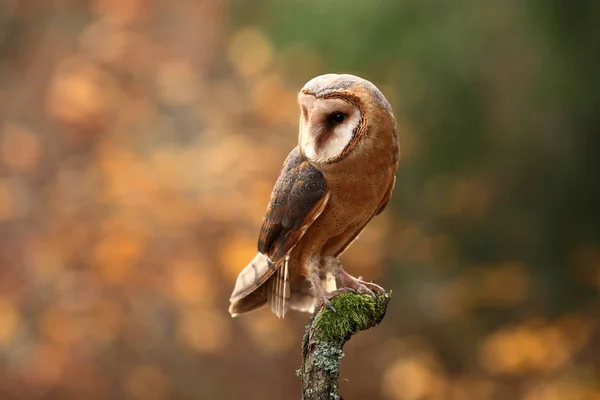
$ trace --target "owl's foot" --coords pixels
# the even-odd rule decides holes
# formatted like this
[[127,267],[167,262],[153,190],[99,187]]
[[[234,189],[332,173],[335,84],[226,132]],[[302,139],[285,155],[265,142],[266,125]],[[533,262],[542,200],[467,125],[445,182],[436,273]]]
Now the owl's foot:
[[313,292],[316,299],[315,315],[324,307],[329,309],[335,313],[335,308],[331,304],[330,300],[334,296],[330,296],[323,284],[320,271],[316,269],[308,276],[308,279],[311,283]]
[[331,299],[340,294],[348,293],[359,294],[367,294],[376,300],[376,294],[380,294],[386,292],[383,288],[371,282],[366,282],[347,273],[342,267],[340,262],[337,258],[331,257],[325,260],[325,270],[330,272],[335,278],[337,289],[330,292],[327,291],[323,284],[321,277],[323,271],[316,269],[308,276],[308,280],[312,283],[314,294],[317,300],[316,309],[317,311],[324,307],[336,312],[335,308],[331,305]]
[[361,277],[357,278],[349,274],[344,270],[340,266],[334,273],[336,277],[336,281],[338,285],[341,289],[351,289],[359,293],[363,294],[367,294],[375,298],[377,293],[383,293],[384,289],[378,285],[371,282],[362,281]]

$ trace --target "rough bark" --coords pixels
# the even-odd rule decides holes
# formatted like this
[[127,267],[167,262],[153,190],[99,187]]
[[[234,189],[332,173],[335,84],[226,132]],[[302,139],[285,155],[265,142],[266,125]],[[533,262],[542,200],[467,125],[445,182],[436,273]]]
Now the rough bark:
[[302,368],[298,371],[302,382],[302,400],[344,400],[339,393],[339,386],[338,382],[340,361],[344,355],[342,349],[345,343],[356,333],[378,325],[384,318],[392,293],[385,292],[377,295],[375,299],[367,295],[361,295],[348,293],[336,296],[331,302],[336,312],[323,307],[319,312],[312,316],[305,330],[303,341],[303,359]]

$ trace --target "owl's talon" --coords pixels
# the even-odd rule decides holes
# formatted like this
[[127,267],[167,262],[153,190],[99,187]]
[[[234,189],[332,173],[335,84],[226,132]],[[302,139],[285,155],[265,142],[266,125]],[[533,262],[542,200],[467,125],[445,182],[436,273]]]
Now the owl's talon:
[[371,282],[362,281],[362,277],[356,278],[349,274],[340,267],[335,273],[336,277],[336,281],[341,288],[349,290],[353,290],[354,292],[362,294],[366,294],[370,296],[376,301],[377,294],[384,292],[384,289],[378,285]]
[[367,282],[361,281],[360,283],[365,286],[370,290],[375,293],[379,293],[380,294],[385,292],[385,290],[380,286],[372,282]]
[[374,300],[376,300],[377,296],[376,295],[373,291],[369,289],[365,286],[364,287],[363,294],[367,294],[368,295]]
[[325,293],[322,297],[321,301],[321,305],[316,309],[316,313],[318,313],[320,309],[326,308],[335,313],[336,312],[337,312],[335,308],[333,306],[330,301],[330,299],[327,293]]

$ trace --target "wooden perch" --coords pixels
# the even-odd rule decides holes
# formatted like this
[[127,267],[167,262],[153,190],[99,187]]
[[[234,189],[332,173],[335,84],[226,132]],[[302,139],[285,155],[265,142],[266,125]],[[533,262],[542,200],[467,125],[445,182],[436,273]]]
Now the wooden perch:
[[342,349],[345,343],[356,333],[378,325],[384,318],[392,293],[385,292],[377,295],[375,300],[369,295],[350,294],[340,294],[331,300],[331,305],[335,308],[335,312],[327,308],[323,308],[311,318],[306,328],[303,340],[303,359],[302,368],[298,371],[302,382],[302,400],[344,400],[339,393],[339,363],[344,355]]

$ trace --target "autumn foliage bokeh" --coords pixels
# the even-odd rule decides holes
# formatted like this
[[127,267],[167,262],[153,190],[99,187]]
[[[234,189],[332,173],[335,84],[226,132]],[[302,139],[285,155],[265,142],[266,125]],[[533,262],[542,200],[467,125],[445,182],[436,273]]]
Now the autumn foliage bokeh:
[[[320,3],[254,1],[247,4],[206,0],[176,2],[137,0],[0,2],[0,399],[223,399],[290,399],[299,397],[300,343],[307,314],[293,313],[281,321],[266,309],[234,320],[227,314],[228,298],[238,272],[254,256],[258,229],[281,164],[297,139],[297,92],[304,82],[321,73],[344,71],[368,77],[382,89],[396,110],[403,154],[393,201],[342,258],[348,270],[393,290],[394,297],[384,324],[349,341],[341,370],[342,391],[347,399],[434,400],[600,400],[600,251],[597,219],[592,214],[599,196],[590,173],[597,164],[592,156],[598,119],[583,98],[587,85],[597,85],[597,79],[581,84],[587,70],[582,42],[565,32],[576,23],[542,11],[537,0],[484,6],[465,0],[455,9],[413,0],[393,3],[356,1],[348,9],[338,0]],[[589,37],[583,21],[578,34]]]

